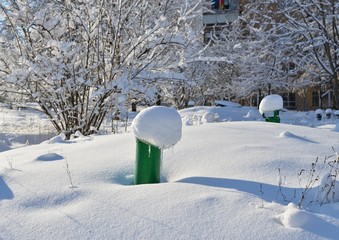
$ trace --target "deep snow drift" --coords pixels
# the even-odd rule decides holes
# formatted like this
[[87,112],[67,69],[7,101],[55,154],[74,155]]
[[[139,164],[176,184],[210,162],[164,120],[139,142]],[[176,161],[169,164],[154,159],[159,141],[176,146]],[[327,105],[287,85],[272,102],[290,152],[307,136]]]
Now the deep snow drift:
[[[332,198],[325,199],[322,188],[332,167],[326,163],[336,159],[335,153],[339,148],[339,133],[335,130],[339,120],[330,119],[316,122],[313,113],[281,113],[281,119],[292,124],[265,123],[254,108],[210,108],[200,107],[179,111],[184,123],[181,140],[172,148],[163,151],[162,184],[132,185],[135,156],[135,137],[133,133],[84,137],[80,136],[70,141],[65,141],[59,136],[39,144],[7,151],[0,153],[0,239],[185,239],[336,239],[339,234],[339,203],[332,203]],[[320,179],[310,185],[311,172]],[[302,208],[297,207],[301,202]]]

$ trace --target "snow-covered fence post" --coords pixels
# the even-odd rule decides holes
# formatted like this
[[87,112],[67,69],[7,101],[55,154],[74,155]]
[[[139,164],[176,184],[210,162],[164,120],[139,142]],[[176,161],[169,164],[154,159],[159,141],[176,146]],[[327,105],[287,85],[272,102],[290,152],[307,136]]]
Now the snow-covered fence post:
[[[260,103],[259,107],[259,111],[266,120],[266,122],[273,122],[280,123],[280,119],[279,114],[280,111],[283,107],[283,99],[280,95],[274,94],[264,97]],[[273,116],[266,116],[269,112],[273,112]]]
[[332,109],[329,108],[325,110],[325,112],[327,119],[330,119],[332,114]]
[[162,153],[162,149],[170,147],[176,144],[181,139],[182,129],[182,124],[181,117],[175,109],[161,106],[155,106],[143,110],[137,115],[133,121],[132,126],[133,131],[136,137],[136,160],[134,176],[134,184],[139,184],[160,183],[160,173]]
[[334,116],[338,119],[339,119],[339,110],[337,110],[334,112]]
[[317,109],[315,112],[317,120],[320,121],[322,120],[322,116],[323,110],[321,109]]

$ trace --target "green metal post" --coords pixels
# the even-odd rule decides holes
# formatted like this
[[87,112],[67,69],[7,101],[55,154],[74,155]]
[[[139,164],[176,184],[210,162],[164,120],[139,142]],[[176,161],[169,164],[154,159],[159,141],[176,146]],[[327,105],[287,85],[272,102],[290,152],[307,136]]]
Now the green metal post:
[[144,142],[137,139],[136,142],[136,159],[134,179],[134,184],[139,184],[160,183],[160,176],[161,160],[162,150],[157,147],[153,145]]
[[279,110],[275,110],[274,112],[274,116],[272,117],[268,117],[266,118],[266,122],[271,122],[280,123]]

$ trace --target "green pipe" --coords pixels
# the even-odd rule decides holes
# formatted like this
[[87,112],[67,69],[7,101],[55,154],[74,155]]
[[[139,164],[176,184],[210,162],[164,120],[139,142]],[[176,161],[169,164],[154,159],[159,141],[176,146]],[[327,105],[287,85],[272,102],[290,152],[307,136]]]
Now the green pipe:
[[271,122],[280,123],[279,111],[281,110],[275,110],[274,112],[274,116],[272,117],[268,117],[266,118],[266,122]]
[[161,157],[162,153],[161,149],[153,145],[149,144],[137,139],[136,142],[136,159],[134,179],[134,184],[141,184],[160,183],[160,179]]

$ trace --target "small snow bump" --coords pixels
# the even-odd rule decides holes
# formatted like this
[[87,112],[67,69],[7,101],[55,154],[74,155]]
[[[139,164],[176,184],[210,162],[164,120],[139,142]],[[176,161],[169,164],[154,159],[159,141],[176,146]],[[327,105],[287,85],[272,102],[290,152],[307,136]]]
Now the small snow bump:
[[262,119],[262,117],[259,111],[255,109],[256,110],[252,109],[251,110],[250,109],[244,117],[246,119],[251,120],[255,120]]
[[281,138],[288,137],[295,137],[295,135],[287,131],[285,131],[279,134],[280,139]]
[[312,214],[303,210],[298,209],[295,204],[291,203],[287,205],[286,211],[281,214],[277,216],[277,220],[284,226],[290,228],[303,228],[312,222],[314,217]]
[[54,137],[47,141],[46,142],[50,144],[56,143],[60,143],[65,142],[66,138],[65,134],[63,133],[60,134]]
[[215,122],[219,119],[219,115],[216,113],[210,112],[206,112],[202,117],[202,122],[205,123],[211,123]]

